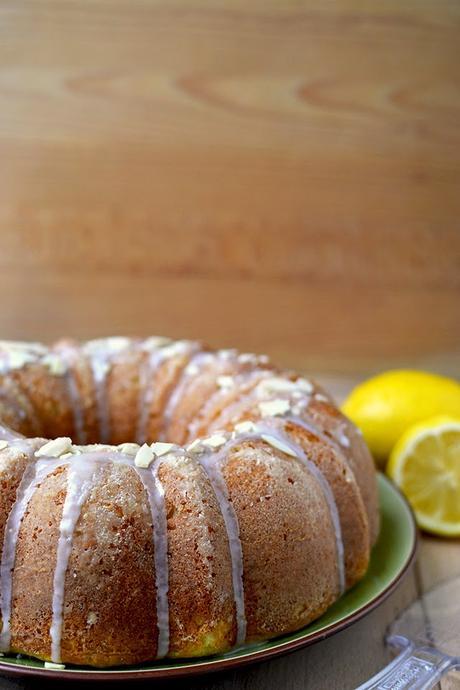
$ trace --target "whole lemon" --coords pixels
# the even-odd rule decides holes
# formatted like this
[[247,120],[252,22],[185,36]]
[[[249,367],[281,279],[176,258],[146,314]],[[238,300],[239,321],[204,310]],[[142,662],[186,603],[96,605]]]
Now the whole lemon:
[[390,370],[367,380],[357,386],[351,393],[342,406],[343,411],[361,430],[368,445],[378,464],[383,465],[396,442],[411,425],[435,415],[450,415],[456,417],[460,417],[460,384],[453,379],[423,371],[411,370]]

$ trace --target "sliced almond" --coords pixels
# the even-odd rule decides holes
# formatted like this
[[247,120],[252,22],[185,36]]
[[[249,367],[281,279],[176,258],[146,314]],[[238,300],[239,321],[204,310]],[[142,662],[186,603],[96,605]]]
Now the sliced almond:
[[329,400],[325,395],[318,393],[316,395],[315,393],[314,399],[320,402],[329,402]]
[[351,444],[349,439],[348,437],[343,430],[338,430],[334,435],[339,444],[343,447],[348,448],[349,448]]
[[314,388],[312,382],[304,378],[300,378],[295,381],[295,383],[296,387],[308,394],[312,392]]
[[258,359],[257,355],[253,353],[241,353],[238,357],[238,361],[243,364],[248,363],[256,363]]
[[313,390],[313,385],[307,380],[303,378],[300,378],[295,381],[291,381],[290,379],[281,377],[271,377],[260,382],[257,388],[259,392],[271,394],[270,393],[284,392],[292,394],[296,393],[310,394]]
[[235,425],[234,430],[235,431],[239,434],[240,433],[245,434],[254,432],[256,429],[256,425],[251,421],[247,420],[239,423]]
[[118,444],[117,449],[124,454],[135,457],[140,448],[139,444],[130,442],[125,442],[127,443]]
[[88,355],[108,354],[116,354],[130,348],[133,341],[129,338],[122,336],[111,336],[111,337],[95,339],[86,342],[83,348]]
[[25,365],[37,362],[37,356],[30,352],[19,350],[20,351],[13,350],[8,353],[8,367],[11,369],[22,369]]
[[194,453],[198,453],[203,451],[203,445],[201,439],[195,439],[192,443],[187,446],[187,450],[190,452]]
[[59,457],[66,453],[70,452],[72,449],[72,442],[71,438],[67,437],[59,437],[48,442],[35,452],[35,457]]
[[41,343],[37,342],[18,341],[0,340],[0,349],[9,350],[7,351],[18,350],[27,351],[34,354],[38,356],[45,356],[48,350],[47,350],[46,346]]
[[263,417],[268,417],[281,416],[285,414],[290,411],[290,404],[288,400],[282,399],[277,399],[273,400],[259,403],[258,407]]
[[170,443],[162,442],[153,442],[150,446],[156,457],[160,457],[170,452],[174,448],[174,444]]
[[217,378],[217,384],[220,388],[224,389],[228,389],[232,388],[235,384],[235,381],[233,377],[228,375],[222,375],[218,377]]
[[148,468],[154,459],[155,457],[154,453],[150,446],[144,443],[137,452],[135,457],[134,462],[137,467],[144,468]]
[[57,354],[53,353],[48,353],[42,360],[42,364],[46,366],[50,373],[54,376],[62,376],[66,373],[68,368],[65,362],[62,357]]
[[185,370],[186,375],[192,377],[196,376],[199,372],[199,368],[198,364],[194,362],[190,362],[187,366]]
[[296,388],[291,380],[278,377],[271,377],[261,381],[258,385],[257,388],[259,391],[268,393],[279,392],[289,392]]
[[223,435],[219,434],[216,434],[208,438],[202,440],[202,444],[213,449],[216,449],[226,444],[228,439]]
[[153,336],[143,340],[141,345],[141,349],[147,352],[153,352],[160,348],[170,344],[171,343],[171,339],[165,337],[159,336]]
[[298,457],[298,455],[293,448],[289,445],[285,443],[280,439],[276,437],[266,434],[262,434],[261,437],[264,441],[276,449],[280,450],[284,453],[293,457]]

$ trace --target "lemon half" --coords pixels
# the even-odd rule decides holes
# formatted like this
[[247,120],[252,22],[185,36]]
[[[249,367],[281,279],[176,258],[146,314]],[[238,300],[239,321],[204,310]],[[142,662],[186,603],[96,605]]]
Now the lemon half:
[[452,379],[422,371],[412,370],[391,370],[369,379],[356,387],[342,406],[343,411],[361,430],[368,445],[378,463],[382,465],[388,458],[394,445],[405,431],[413,424],[436,415],[442,414],[460,418],[460,384]]
[[393,449],[386,471],[406,496],[414,510],[418,524],[424,529],[435,534],[446,536],[460,536],[460,420],[444,416],[438,416],[414,425],[404,433]]

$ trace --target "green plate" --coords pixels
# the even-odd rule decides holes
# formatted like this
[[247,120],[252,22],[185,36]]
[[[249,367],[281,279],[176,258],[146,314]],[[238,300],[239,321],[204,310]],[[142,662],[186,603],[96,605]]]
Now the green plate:
[[378,541],[373,550],[369,569],[364,579],[348,592],[319,619],[300,631],[256,645],[244,647],[221,655],[193,660],[170,660],[129,667],[99,670],[91,668],[69,666],[62,670],[45,669],[43,662],[28,658],[4,657],[0,659],[0,673],[11,675],[26,675],[94,680],[129,680],[143,678],[158,678],[182,676],[226,669],[277,656],[309,645],[333,635],[366,615],[384,601],[399,583],[413,561],[416,549],[417,531],[413,515],[406,501],[390,481],[382,475],[378,476],[381,513],[381,531]]

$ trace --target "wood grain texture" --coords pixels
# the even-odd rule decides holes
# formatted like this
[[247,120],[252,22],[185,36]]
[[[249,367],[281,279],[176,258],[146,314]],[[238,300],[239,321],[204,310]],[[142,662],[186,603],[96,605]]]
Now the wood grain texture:
[[454,0],[389,1],[382,3],[283,0],[219,2],[208,0],[68,0],[4,0],[0,4],[0,329],[4,337],[38,338],[45,329],[48,339],[67,333],[83,337],[117,331],[144,334],[152,331],[203,338],[214,344],[261,350],[299,366],[325,366],[330,370],[371,370],[383,356],[393,363],[430,365],[442,355],[447,372],[460,372],[460,194],[460,5]]

